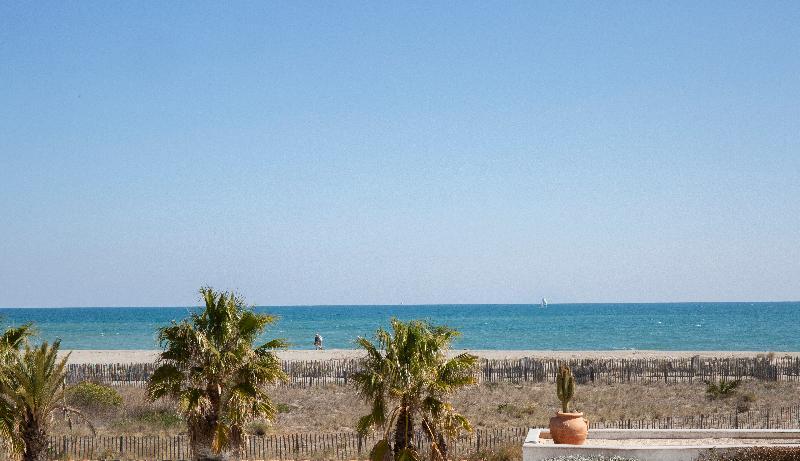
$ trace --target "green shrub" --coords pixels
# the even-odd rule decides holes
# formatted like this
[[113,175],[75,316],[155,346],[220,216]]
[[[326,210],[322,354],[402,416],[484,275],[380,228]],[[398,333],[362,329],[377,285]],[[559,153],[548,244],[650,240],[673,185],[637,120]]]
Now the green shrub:
[[90,382],[82,382],[67,389],[66,394],[67,401],[72,405],[83,409],[94,410],[105,410],[118,408],[122,406],[123,400],[122,396],[114,388],[107,386]]
[[174,411],[159,409],[160,410],[144,411],[136,415],[136,420],[147,425],[152,428],[167,429],[178,426],[184,423],[184,421],[182,417]]
[[520,418],[526,416],[532,415],[536,413],[536,408],[535,404],[530,404],[523,406],[518,406],[511,403],[505,403],[497,405],[497,412],[501,414],[505,414],[512,417],[516,418]]
[[279,413],[288,413],[294,410],[296,408],[291,405],[283,403],[278,403],[275,405],[278,412]]
[[790,447],[749,447],[745,448],[724,450],[713,450],[699,459],[703,461],[796,461],[800,460],[800,448]]
[[[267,434],[270,429],[273,425],[271,422],[265,419],[256,419],[247,424],[245,431],[246,433],[259,436],[263,436]],[[275,405],[278,413],[289,413],[297,409],[297,407],[284,403],[276,403]]]
[[710,400],[721,398],[725,398],[733,395],[740,382],[739,380],[731,381],[722,380],[718,383],[706,381],[707,388],[706,389],[706,394]]
[[258,419],[260,420],[253,421],[248,424],[246,430],[247,433],[259,436],[263,436],[267,434],[272,425],[269,421]]
[[756,400],[755,394],[751,393],[747,393],[742,395],[737,398],[736,409],[736,413],[743,413],[749,411],[751,406],[750,404]]

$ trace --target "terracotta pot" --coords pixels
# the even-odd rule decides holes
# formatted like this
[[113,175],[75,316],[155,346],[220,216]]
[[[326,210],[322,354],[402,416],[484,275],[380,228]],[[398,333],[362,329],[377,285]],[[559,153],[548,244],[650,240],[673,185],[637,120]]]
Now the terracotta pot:
[[551,436],[555,443],[560,444],[567,444],[580,445],[584,443],[588,434],[588,420],[583,417],[583,413],[577,412],[564,413],[560,411],[556,413],[556,416],[550,419],[549,427]]

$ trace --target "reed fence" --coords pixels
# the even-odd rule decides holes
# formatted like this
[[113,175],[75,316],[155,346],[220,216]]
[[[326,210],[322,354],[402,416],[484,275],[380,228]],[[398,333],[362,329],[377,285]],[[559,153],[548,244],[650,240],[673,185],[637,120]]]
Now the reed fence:
[[[50,459],[57,460],[184,460],[192,458],[188,439],[186,435],[168,436],[68,436],[50,437]],[[268,460],[313,459],[346,460],[367,458],[370,450],[378,440],[374,433],[363,437],[351,432],[335,433],[302,433],[256,436],[246,436],[241,458],[249,460]],[[653,429],[717,429],[738,428],[761,429],[800,429],[800,405],[777,409],[759,409],[741,413],[673,418],[669,417],[651,420],[628,420],[593,422],[590,428]],[[464,434],[449,444],[449,457],[453,459],[463,459],[482,451],[488,451],[514,444],[521,444],[527,432],[528,427],[508,427],[510,428],[478,429],[471,434]],[[423,435],[419,433],[414,436],[419,450],[426,450],[428,446]],[[530,422],[532,427],[546,427],[547,421]],[[4,454],[0,459],[18,459]]]
[[[531,358],[498,360],[482,359],[477,376],[480,382],[490,383],[511,382],[554,382],[561,363],[571,366],[574,375],[579,383],[597,382],[602,383],[646,383],[660,381],[668,383],[681,382],[753,379],[771,381],[800,381],[800,357],[769,358],[765,357],[731,358],[695,357],[682,359],[666,358],[636,359],[573,359],[560,361],[555,359]],[[325,385],[345,385],[349,383],[354,373],[362,369],[362,359],[332,359],[334,360],[282,361],[282,366],[289,378],[288,385],[302,387]],[[67,382],[93,381],[114,385],[143,386],[154,371],[155,365],[151,363],[132,364],[69,364]]]

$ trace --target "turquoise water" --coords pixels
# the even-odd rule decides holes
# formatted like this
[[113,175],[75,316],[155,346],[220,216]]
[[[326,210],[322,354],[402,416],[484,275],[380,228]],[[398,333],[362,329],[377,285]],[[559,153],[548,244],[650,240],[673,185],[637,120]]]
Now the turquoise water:
[[[360,335],[370,337],[379,326],[387,326],[390,318],[423,319],[457,328],[464,334],[454,343],[457,348],[500,349],[614,350],[618,349],[800,351],[800,302],[779,303],[568,304],[552,304],[545,310],[533,305],[315,306],[258,307],[257,310],[277,315],[280,319],[267,333],[265,338],[281,337],[290,340],[293,349],[311,349],[314,333],[318,331],[324,338],[326,348],[354,348],[353,339]],[[0,324],[15,325],[30,321],[35,323],[42,339],[61,338],[63,349],[157,349],[156,328],[186,317],[191,308],[0,308]]]

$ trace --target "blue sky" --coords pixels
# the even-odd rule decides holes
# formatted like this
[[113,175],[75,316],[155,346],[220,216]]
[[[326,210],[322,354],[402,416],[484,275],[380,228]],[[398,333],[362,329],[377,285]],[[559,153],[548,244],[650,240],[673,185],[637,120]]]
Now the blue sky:
[[800,5],[796,2],[308,2],[1,2],[0,16],[0,306],[192,305],[202,284],[237,290],[257,304],[438,303],[527,303],[546,296],[554,302],[752,300],[800,300]]

